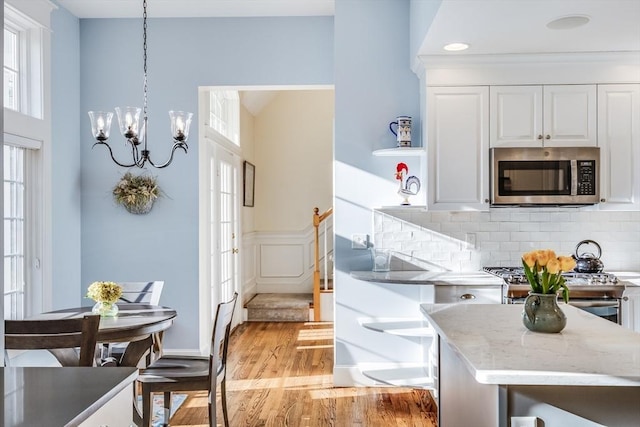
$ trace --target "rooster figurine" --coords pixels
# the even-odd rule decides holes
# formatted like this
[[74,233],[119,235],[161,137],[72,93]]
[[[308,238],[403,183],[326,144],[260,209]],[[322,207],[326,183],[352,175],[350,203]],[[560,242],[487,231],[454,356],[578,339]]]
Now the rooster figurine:
[[421,185],[419,179],[415,176],[408,176],[405,180],[405,175],[408,175],[408,167],[405,163],[401,162],[396,165],[396,178],[399,182],[399,188],[397,192],[403,200],[401,205],[410,205],[409,200],[409,196],[416,195],[420,190]]

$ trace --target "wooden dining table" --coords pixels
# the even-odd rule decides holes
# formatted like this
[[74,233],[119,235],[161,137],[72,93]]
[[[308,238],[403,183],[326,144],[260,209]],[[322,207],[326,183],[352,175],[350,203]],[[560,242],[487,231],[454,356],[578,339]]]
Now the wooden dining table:
[[[101,344],[120,343],[129,343],[118,365],[136,367],[144,356],[149,352],[158,355],[162,353],[162,333],[172,325],[177,314],[174,309],[167,307],[133,303],[118,304],[119,311],[116,317],[101,317],[97,340]],[[84,306],[47,312],[30,317],[30,319],[55,319],[80,317],[91,313],[92,306]],[[77,366],[77,355],[73,354],[73,349],[49,350],[63,366]]]

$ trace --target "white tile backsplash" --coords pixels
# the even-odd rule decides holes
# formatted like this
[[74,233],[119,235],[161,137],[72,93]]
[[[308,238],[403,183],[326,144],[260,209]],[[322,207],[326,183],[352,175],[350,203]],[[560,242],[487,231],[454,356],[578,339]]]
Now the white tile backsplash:
[[[576,246],[581,240],[590,239],[597,241],[603,250],[601,258],[607,271],[623,270],[640,271],[640,212],[604,212],[588,210],[582,211],[575,208],[504,208],[492,209],[488,212],[434,212],[396,208],[373,210],[374,234],[373,242],[376,247],[390,248],[397,251],[397,259],[391,268],[407,270],[417,269],[461,271],[478,271],[484,266],[507,266],[520,265],[520,258],[524,252],[535,249],[551,248],[560,254],[573,254]],[[469,247],[466,242],[467,233],[475,234],[475,248]]]

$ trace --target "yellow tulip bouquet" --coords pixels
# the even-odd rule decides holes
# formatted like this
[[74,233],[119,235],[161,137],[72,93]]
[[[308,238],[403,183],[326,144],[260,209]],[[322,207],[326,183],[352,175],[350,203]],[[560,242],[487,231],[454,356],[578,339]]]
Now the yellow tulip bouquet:
[[522,262],[527,279],[534,293],[549,294],[557,294],[561,289],[564,302],[567,303],[569,299],[569,289],[566,284],[566,280],[560,273],[573,270],[576,264],[575,260],[570,256],[557,256],[553,250],[547,249],[545,250],[536,250],[526,253],[522,257]]

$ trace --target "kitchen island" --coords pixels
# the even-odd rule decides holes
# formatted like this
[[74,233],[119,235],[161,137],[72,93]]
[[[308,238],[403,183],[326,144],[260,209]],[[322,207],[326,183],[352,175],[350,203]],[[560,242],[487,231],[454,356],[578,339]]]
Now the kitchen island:
[[[437,385],[439,400],[439,426],[473,425],[478,426],[541,426],[547,427],[596,426],[638,426],[640,419],[640,335],[608,321],[568,305],[560,304],[567,317],[567,327],[559,334],[533,333],[524,327],[521,320],[522,306],[513,305],[457,304],[421,304],[421,311],[438,334],[439,356]],[[527,425],[520,418],[517,425],[511,417],[526,417]]]
[[137,368],[128,367],[2,367],[4,399],[4,427],[29,427],[76,426],[85,427],[110,426],[127,427],[133,424],[133,384],[137,377]]

